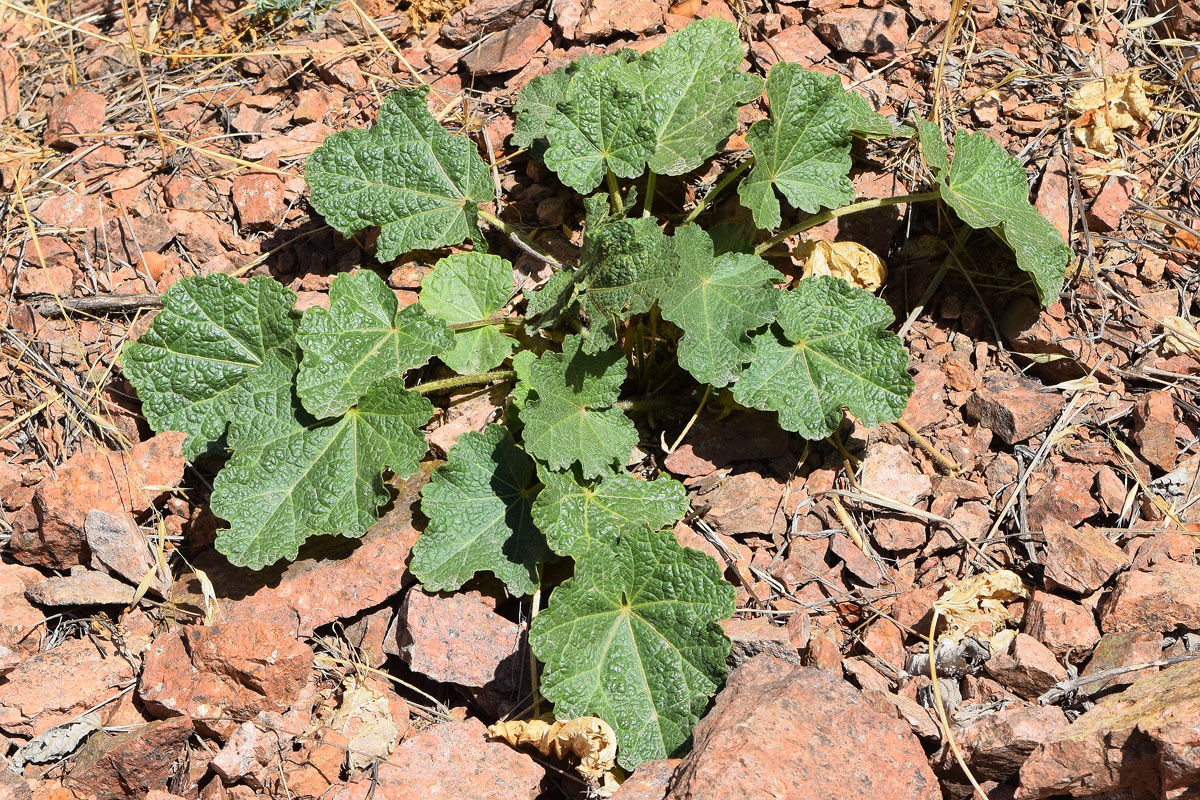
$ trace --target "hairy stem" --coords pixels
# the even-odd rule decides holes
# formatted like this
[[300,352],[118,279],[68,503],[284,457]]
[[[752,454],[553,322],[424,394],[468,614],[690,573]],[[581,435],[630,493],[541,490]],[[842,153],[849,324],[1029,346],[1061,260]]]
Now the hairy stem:
[[451,331],[457,332],[491,326],[506,327],[517,327],[525,321],[525,317],[518,315],[503,316],[471,321],[448,325]]
[[644,202],[643,217],[650,217],[656,188],[656,173],[649,171],[647,177]]
[[562,263],[543,249],[527,236],[515,228],[484,209],[478,208],[478,215],[491,226],[508,236],[515,245],[530,255],[558,269],[562,268]]
[[715,199],[723,190],[746,170],[754,164],[754,159],[751,157],[744,160],[734,168],[725,174],[688,215],[682,224],[687,225],[694,221]]
[[623,203],[617,179],[614,173],[610,169],[606,171],[607,186],[609,191],[612,210],[615,215],[620,215],[624,213]]
[[495,370],[490,372],[466,374],[429,382],[416,386],[412,390],[419,394],[427,394],[442,390],[453,389],[467,386],[482,385],[490,383],[515,379],[517,375],[514,370]]
[[755,248],[755,254],[760,255],[794,235],[840,217],[864,211],[890,206],[936,199],[940,198],[940,192],[935,190],[929,192],[892,197],[866,200],[812,216],[781,232]]
[[674,401],[666,398],[645,398],[641,399],[619,401],[613,404],[613,407],[629,413],[643,413],[673,408],[676,405]]

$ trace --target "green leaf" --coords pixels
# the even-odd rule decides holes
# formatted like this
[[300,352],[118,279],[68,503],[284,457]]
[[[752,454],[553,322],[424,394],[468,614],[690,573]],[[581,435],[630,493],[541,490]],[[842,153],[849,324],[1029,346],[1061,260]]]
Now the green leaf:
[[403,89],[388,96],[382,103],[375,126],[365,130],[347,130],[331,135],[308,157],[305,175],[313,205],[332,227],[347,237],[373,225],[380,228],[376,256],[386,262],[414,249],[428,249],[457,244],[466,239],[481,239],[477,224],[477,205],[494,200],[494,184],[475,144],[467,137],[448,133],[429,113],[426,101],[428,87]]
[[511,362],[512,368],[517,376],[517,381],[509,395],[514,406],[519,410],[525,408],[531,389],[529,382],[531,378],[533,364],[537,361],[537,355],[531,350],[524,349],[517,352]]
[[956,131],[954,161],[950,164],[946,145],[936,125],[922,121],[918,127],[922,152],[932,170],[943,201],[952,208],[961,220],[974,229],[992,229],[1014,252],[1018,266],[1032,276],[1042,304],[1048,305],[1058,299],[1072,255],[1071,249],[1051,223],[1041,215],[1029,201],[1029,186],[1026,174],[1017,159],[1007,153],[999,143],[981,132],[969,134]]
[[368,271],[337,275],[330,286],[330,309],[315,307],[305,313],[296,337],[304,354],[297,381],[298,392],[306,409],[316,417],[323,418],[343,414],[375,381],[389,377],[400,377],[408,370],[425,364],[433,355],[450,350],[455,344],[452,333],[442,321],[431,316],[417,303],[400,310],[395,295],[377,275]]
[[894,321],[891,309],[880,299],[837,278],[823,276],[801,280],[796,288],[779,296],[776,324],[753,337],[753,359],[733,388],[733,396],[742,405],[778,412],[780,426],[811,439],[827,437],[837,429],[843,406],[867,426],[899,419],[915,384],[907,372],[908,357],[900,339],[885,329]]
[[579,69],[569,83],[568,92],[547,121],[547,138],[549,146],[544,155],[545,165],[557,174],[563,183],[584,194],[596,189],[609,169],[616,177],[635,178],[642,174],[647,159],[652,155],[654,134],[641,99],[637,76],[623,55],[618,53],[593,62]]
[[777,229],[783,221],[776,189],[796,208],[811,214],[823,207],[835,208],[854,200],[854,189],[849,178],[852,133],[895,129],[886,119],[867,108],[865,102],[844,90],[838,77],[806,70],[794,64],[779,62],[769,72],[766,91],[770,106],[770,118],[753,124],[745,137],[755,158],[755,166],[738,187],[742,203],[753,212],[755,223],[762,229]]
[[254,276],[244,284],[225,274],[184,278],[169,289],[164,298],[164,306],[144,335],[123,348],[121,358],[124,372],[139,393],[144,414],[155,431],[173,430],[187,433],[182,455],[194,460],[225,434],[227,425],[240,411],[239,387],[261,368],[271,350],[292,348],[297,319],[291,312],[296,295],[272,279]]
[[596,480],[584,481],[576,469],[560,472],[539,470],[544,486],[532,508],[533,519],[545,536],[550,547],[559,554],[579,557],[595,546],[612,548],[630,531],[648,528],[654,531],[672,525],[687,513],[689,502],[683,485],[665,475],[652,481],[639,480],[625,472],[607,472]]
[[740,71],[745,49],[736,26],[717,17],[696,21],[666,39],[662,45],[646,53],[638,63],[644,87],[644,101],[652,131],[652,152],[648,164],[651,171],[662,175],[679,175],[695,169],[718,151],[722,142],[736,129],[738,107],[756,98],[762,92],[762,81],[756,77]]
[[451,449],[446,464],[437,468],[422,492],[422,511],[430,521],[414,547],[411,570],[428,591],[456,590],[480,571],[491,571],[516,595],[532,594],[536,584],[536,566],[552,557],[541,533],[535,528],[530,511],[537,489],[530,485],[534,470],[533,461],[515,444],[507,428],[491,424],[482,432],[467,432]]
[[292,390],[296,366],[290,356],[276,351],[242,391],[243,408],[229,430],[233,456],[215,480],[211,503],[213,514],[230,522],[230,529],[218,532],[216,547],[235,565],[258,569],[282,559],[295,559],[301,544],[312,535],[361,536],[378,517],[378,510],[391,496],[380,475],[386,468],[405,478],[415,472],[428,447],[420,429],[433,416],[429,400],[406,390],[398,378],[377,382],[345,416],[322,422],[313,421],[301,410]]
[[680,327],[684,333],[678,348],[678,362],[700,382],[722,387],[734,381],[751,354],[750,331],[774,320],[776,299],[779,293],[772,285],[785,279],[759,256],[737,253],[727,253],[715,258],[713,242],[699,226],[689,225],[675,231],[674,242],[681,268],[678,276],[667,286],[659,300],[662,316]]
[[535,320],[528,327],[530,332],[555,326],[570,309],[574,293],[576,274],[574,270],[566,268],[552,274],[541,287],[528,295],[525,315],[527,320]]
[[568,469],[572,464],[579,464],[584,478],[594,478],[625,462],[639,438],[632,421],[620,410],[612,407],[626,376],[626,367],[623,352],[611,350],[592,355],[582,353],[580,336],[569,336],[564,340],[562,354],[546,352],[530,368],[529,385],[535,396],[526,406],[521,415],[525,425],[523,437],[528,452],[556,470]]
[[[513,292],[513,268],[511,263],[499,257],[472,252],[452,255],[440,260],[422,281],[420,299],[423,306],[435,317],[451,325],[484,320],[503,309]],[[482,327],[454,332],[454,348],[438,354],[442,361],[460,374],[485,372],[501,364],[510,354],[516,342],[491,324]]]
[[613,549],[599,548],[577,560],[575,575],[555,589],[545,610],[533,620],[529,640],[535,656],[545,664],[541,689],[560,720],[595,714],[610,723],[617,734],[619,765],[629,770],[646,761],[675,755],[687,741],[711,696],[725,678],[730,642],[716,622],[733,614],[735,593],[713,560],[701,552],[680,547],[671,532],[655,533],[644,527],[630,527]]

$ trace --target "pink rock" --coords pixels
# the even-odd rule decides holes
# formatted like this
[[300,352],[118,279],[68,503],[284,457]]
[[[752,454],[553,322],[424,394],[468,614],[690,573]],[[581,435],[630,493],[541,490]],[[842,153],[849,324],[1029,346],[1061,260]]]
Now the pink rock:
[[1149,570],[1134,569],[1121,575],[1118,579],[1112,593],[1101,606],[1099,613],[1100,628],[1105,633],[1144,630],[1142,631],[1169,632],[1179,628],[1194,630],[1200,628],[1200,566],[1166,561],[1162,561]]
[[1100,633],[1096,626],[1092,612],[1081,604],[1062,597],[1039,590],[1035,590],[1027,605],[1024,626],[1024,631],[1045,645],[1060,661],[1078,663],[1085,659],[1100,638]]
[[1049,587],[1058,587],[1083,595],[1090,594],[1100,588],[1115,574],[1128,565],[1128,558],[1125,553],[1102,534],[1088,525],[1074,526],[1052,518],[1043,521],[1043,533],[1046,545],[1045,560],[1045,578]]
[[754,471],[726,476],[715,489],[709,493],[700,495],[697,505],[702,508],[707,507],[706,521],[722,533],[732,536],[746,533],[781,534],[787,529],[787,516],[782,506],[785,486],[772,478],[763,476]]
[[1044,528],[1048,520],[1055,519],[1069,525],[1077,525],[1100,512],[1099,504],[1092,495],[1096,469],[1090,465],[1060,462],[1052,462],[1049,480],[1039,491],[1031,495],[1027,515],[1030,528]]
[[296,105],[291,119],[298,124],[302,124],[323,121],[330,111],[330,103],[327,94],[318,89],[305,89],[296,94]]
[[[1161,633],[1148,631],[1127,631],[1125,632],[1104,634],[1094,649],[1091,657],[1081,675],[1087,677],[1118,668],[1157,661],[1162,655],[1164,637]],[[1086,695],[1093,695],[1118,686],[1125,686],[1144,676],[1157,672],[1157,666],[1142,669],[1120,674],[1115,674],[1085,685],[1080,690]]]
[[81,788],[101,800],[123,800],[130,797],[141,797],[151,789],[164,790],[184,754],[186,743],[193,730],[191,721],[185,717],[171,720],[151,722],[129,731],[113,735],[101,734],[101,741],[90,740],[72,764],[67,783]]
[[808,642],[796,643],[790,630],[781,625],[774,625],[764,618],[758,617],[749,619],[735,618],[722,621],[720,625],[732,642],[730,660],[733,665],[737,666],[761,654],[765,653],[786,662],[797,664],[801,663],[800,651]]
[[930,494],[932,487],[931,479],[917,468],[907,450],[896,445],[877,443],[871,447],[862,465],[861,485],[867,490],[908,505],[913,505]]
[[764,654],[746,663],[733,673],[711,709],[694,731],[695,747],[679,767],[667,798],[677,800],[877,797],[892,800],[939,800],[942,795],[919,742],[905,722],[879,713],[855,689],[830,672],[787,664]]
[[924,546],[928,538],[928,526],[922,521],[896,514],[884,513],[873,520],[872,539],[879,547],[893,552],[914,550]]
[[1129,182],[1126,178],[1114,175],[1108,178],[1087,213],[1089,228],[1094,231],[1105,232],[1116,229],[1120,224],[1122,217],[1129,208],[1132,202],[1129,192]]
[[71,149],[89,141],[73,135],[75,134],[99,132],[104,123],[106,111],[106,99],[103,95],[82,90],[75,90],[52,102],[47,112],[47,123],[43,136],[44,143],[50,146],[66,149]]
[[665,15],[670,3],[666,0],[594,0],[584,5],[585,9],[575,29],[574,37],[582,42],[588,42],[614,35],[643,34],[660,29],[665,21]]
[[21,106],[20,83],[20,65],[16,57],[10,49],[0,50],[0,117],[6,118],[13,118],[19,111]]
[[1039,641],[1024,633],[1018,633],[1006,651],[994,654],[985,664],[986,671],[1000,683],[1022,698],[1033,700],[1057,683],[1067,678],[1067,672],[1056,660],[1053,653]]
[[1134,407],[1134,420],[1133,439],[1138,444],[1140,453],[1145,460],[1165,472],[1174,470],[1178,451],[1175,432],[1177,423],[1175,405],[1169,392],[1163,391],[1152,391],[1140,396]]
[[1056,153],[1047,163],[1043,171],[1041,181],[1035,200],[1035,206],[1042,215],[1051,221],[1060,234],[1065,240],[1069,238],[1072,225],[1069,201],[1071,189],[1068,167],[1065,157],[1060,153]]
[[550,39],[551,30],[540,18],[528,17],[510,28],[492,35],[479,46],[463,57],[462,62],[474,75],[489,75],[516,71],[528,65],[536,52]]
[[758,412],[733,413],[717,422],[701,420],[692,429],[682,444],[664,459],[667,469],[678,476],[693,477],[708,475],[718,468],[742,461],[753,460],[769,460],[788,453],[787,437],[781,436],[777,424],[769,414]]
[[984,377],[983,386],[971,394],[966,405],[967,415],[989,429],[1006,444],[1013,444],[1024,441],[1046,430],[1058,417],[1065,403],[1063,395],[1023,376],[993,373]]
[[27,588],[43,580],[44,576],[32,568],[11,564],[0,564],[0,606],[4,611],[0,618],[0,675],[12,668],[23,658],[38,652],[45,632],[42,626],[45,621],[45,615],[26,600],[25,595]]
[[672,778],[682,759],[671,758],[642,763],[633,772],[621,785],[610,800],[663,800],[667,792]]
[[285,193],[284,181],[276,175],[265,173],[253,173],[234,176],[232,183],[232,201],[237,211],[239,220],[243,228],[250,230],[261,230],[276,227],[281,224],[288,206]]
[[822,14],[818,19],[815,30],[817,35],[833,50],[840,50],[862,55],[903,52],[908,39],[908,31],[903,10],[895,6],[885,5],[879,8],[842,8]]
[[95,195],[60,194],[45,199],[34,213],[39,220],[49,226],[77,229],[84,228],[96,228],[103,224],[101,196]]
[[806,68],[811,68],[829,56],[830,50],[805,24],[787,26],[779,33],[766,40],[754,40],[751,46],[751,51],[758,65],[765,71],[780,61],[800,64]]
[[474,43],[487,34],[506,30],[523,20],[529,18],[533,11],[541,4],[543,0],[477,0],[451,15],[442,24],[440,34],[443,39],[457,46],[464,46]]
[[[956,732],[957,740],[974,775],[981,780],[1004,781],[1016,774],[1029,755],[1040,745],[1050,740],[1067,728],[1068,722],[1062,710],[1056,707],[1030,706],[1009,706],[981,717]],[[957,771],[957,765],[952,755],[946,750],[943,767],[951,771]]]
[[912,394],[901,417],[915,429],[920,430],[942,422],[946,415],[945,401],[946,376],[939,368],[925,368],[918,370],[914,378],[915,386]]

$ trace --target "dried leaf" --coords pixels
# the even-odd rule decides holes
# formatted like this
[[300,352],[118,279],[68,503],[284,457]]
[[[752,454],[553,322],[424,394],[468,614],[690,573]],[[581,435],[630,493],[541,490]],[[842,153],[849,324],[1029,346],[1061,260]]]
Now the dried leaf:
[[1169,316],[1163,318],[1160,323],[1165,333],[1161,348],[1164,353],[1175,355],[1195,355],[1200,356],[1200,330],[1192,323],[1187,320],[1177,316]]
[[348,742],[349,769],[355,770],[364,768],[373,762],[386,759],[399,741],[401,731],[394,717],[386,695],[372,687],[355,675],[350,675],[346,680],[341,703],[331,723],[332,727],[344,735]]
[[613,771],[617,747],[616,735],[607,722],[593,715],[566,721],[547,722],[540,719],[500,722],[489,727],[489,735],[502,739],[514,746],[531,745],[544,755],[564,760],[568,755],[580,758],[576,770],[584,777],[594,797],[609,797],[618,787]]
[[854,286],[870,291],[876,291],[882,288],[887,276],[887,267],[880,257],[864,245],[851,241],[833,242],[813,241],[804,243],[797,251],[797,257],[804,259],[803,278],[826,275],[839,278]]
[[[934,609],[947,621],[947,627],[938,639],[960,640],[969,633],[979,633],[994,639],[1002,633],[1011,616],[1005,604],[1029,596],[1020,578],[1012,571],[1002,569],[991,572],[972,576],[951,586],[934,604]],[[998,652],[995,646],[991,652]]]
[[1083,146],[1102,155],[1111,156],[1116,154],[1115,130],[1139,131],[1152,121],[1153,109],[1149,96],[1162,92],[1167,87],[1143,81],[1137,68],[1087,83],[1079,89],[1067,104],[1068,110],[1079,118],[1075,122],[1075,136]]

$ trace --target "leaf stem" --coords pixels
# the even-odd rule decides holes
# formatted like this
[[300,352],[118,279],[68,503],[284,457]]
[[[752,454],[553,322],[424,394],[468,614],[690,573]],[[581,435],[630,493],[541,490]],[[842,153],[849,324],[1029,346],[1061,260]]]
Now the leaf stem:
[[532,240],[515,228],[484,209],[478,208],[478,215],[491,226],[505,234],[519,248],[533,257],[558,269],[562,268],[562,263],[543,249]]
[[490,372],[466,374],[429,382],[414,387],[412,391],[423,395],[443,390],[510,380],[514,379],[518,376],[514,370],[495,370]]
[[619,401],[612,404],[614,407],[626,412],[636,413],[641,412],[649,412],[673,408],[676,404],[671,400],[664,398],[645,398],[641,399]]
[[649,217],[650,215],[656,189],[656,172],[649,171],[647,177],[644,202],[643,217]]
[[814,215],[781,232],[755,248],[755,254],[760,255],[794,235],[837,218],[864,211],[890,206],[936,199],[940,198],[940,191],[935,190],[928,192],[891,197],[870,199]]
[[754,159],[751,157],[744,160],[733,169],[726,173],[721,179],[687,216],[682,224],[687,225],[694,221],[712,202],[723,190],[747,169],[754,164]]
[[470,330],[489,326],[506,327],[515,327],[524,322],[525,317],[518,315],[510,315],[470,321],[448,325],[449,329],[456,332]]
[[623,203],[617,179],[614,173],[610,169],[606,171],[606,180],[610,195],[610,203],[614,214],[620,215],[624,213]]

